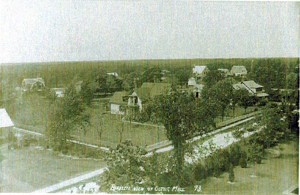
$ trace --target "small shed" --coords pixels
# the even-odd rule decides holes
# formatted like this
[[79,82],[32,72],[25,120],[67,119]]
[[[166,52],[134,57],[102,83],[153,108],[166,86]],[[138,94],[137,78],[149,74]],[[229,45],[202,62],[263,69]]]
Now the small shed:
[[14,125],[14,124],[8,114],[6,110],[7,109],[1,108],[0,109],[0,135],[1,137],[5,136],[6,137],[8,136],[8,132],[11,131]]

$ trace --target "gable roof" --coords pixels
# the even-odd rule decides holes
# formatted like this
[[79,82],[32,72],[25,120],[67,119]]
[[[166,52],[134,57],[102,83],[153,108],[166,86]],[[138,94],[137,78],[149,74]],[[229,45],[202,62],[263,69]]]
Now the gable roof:
[[220,68],[217,70],[226,74],[226,75],[230,74],[229,70],[228,69]]
[[188,83],[189,86],[193,86],[196,85],[196,81],[194,77],[190,77],[192,78],[189,78]]
[[129,94],[129,92],[123,91],[117,91],[119,92],[115,92],[114,94],[110,99],[110,103],[123,104],[127,104],[127,100],[126,102],[122,100],[124,99],[123,98],[124,96],[128,96]]
[[250,81],[243,81],[236,84],[233,84],[233,88],[237,90],[242,89],[246,89],[249,93],[254,94],[256,94],[256,89],[258,88],[262,88],[263,86],[258,84],[252,80],[248,80]]
[[193,73],[202,74],[203,72],[207,67],[205,66],[194,66],[193,71]]
[[41,78],[25,78],[27,79],[23,79],[23,83],[26,85],[31,85],[37,82],[40,82],[44,84],[44,80]]
[[11,119],[5,109],[0,109],[0,128],[10,127],[14,126],[14,125]]
[[242,81],[242,83],[244,83],[247,87],[252,88],[254,89],[263,87],[263,86],[258,84],[252,80],[248,80],[250,81]]
[[164,94],[165,93],[171,88],[171,84],[167,83],[143,83],[141,87],[136,90],[136,94],[137,94],[139,98],[143,100],[150,99],[158,95]]
[[233,66],[231,70],[232,75],[233,74],[240,73],[247,73],[247,69],[243,66]]

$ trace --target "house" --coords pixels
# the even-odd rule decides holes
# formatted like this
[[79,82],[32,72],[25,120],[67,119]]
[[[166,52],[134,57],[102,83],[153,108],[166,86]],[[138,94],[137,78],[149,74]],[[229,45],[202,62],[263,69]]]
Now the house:
[[258,84],[252,80],[248,80],[250,81],[243,81],[233,85],[233,88],[236,90],[242,89],[246,89],[249,93],[250,95],[258,97],[265,97],[270,96],[266,93],[264,93],[263,86]]
[[123,105],[125,108],[128,104],[128,98],[129,92],[123,91],[117,91],[119,92],[115,92],[113,96],[111,97],[109,102],[110,110],[111,114],[119,114],[124,115],[124,110],[122,110]]
[[247,69],[243,66],[233,66],[230,72],[232,74],[230,75],[237,76],[243,76],[247,75]]
[[209,70],[208,69],[206,66],[199,66],[195,65],[193,69],[193,73],[197,79],[203,79]]
[[191,86],[195,86],[196,84],[196,79],[194,77],[190,77],[192,78],[189,78],[188,83],[189,88]]
[[156,96],[164,94],[169,92],[171,88],[171,84],[169,83],[143,83],[141,87],[137,89],[135,89],[133,93],[130,95],[129,96],[128,102],[128,106],[134,107],[138,107],[140,111],[143,109],[143,105],[149,100],[154,98]]
[[229,70],[228,69],[224,69],[221,68],[217,70],[224,74],[225,77],[231,76],[231,74]]
[[193,93],[196,98],[200,98],[201,97],[201,93],[204,87],[204,85],[202,84],[197,84],[194,86]]
[[23,79],[22,84],[22,90],[23,92],[34,91],[43,91],[45,88],[45,83],[43,79],[41,78],[25,78],[27,79]]
[[6,109],[2,108],[0,110],[0,136],[3,136],[7,137],[9,132],[10,130],[11,132],[11,130],[14,125],[14,124],[6,111]]
[[65,92],[65,88],[51,88],[51,92],[55,94],[57,98],[58,97],[59,98],[64,97]]

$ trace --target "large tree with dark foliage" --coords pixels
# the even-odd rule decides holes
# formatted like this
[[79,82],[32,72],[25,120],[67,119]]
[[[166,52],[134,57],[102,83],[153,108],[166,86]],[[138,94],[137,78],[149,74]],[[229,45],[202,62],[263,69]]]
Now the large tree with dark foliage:
[[49,142],[50,146],[57,150],[65,152],[68,150],[67,145],[67,139],[69,139],[72,131],[76,128],[83,128],[89,124],[89,115],[85,111],[85,106],[82,97],[77,93],[74,85],[72,83],[67,89],[64,98],[58,98],[54,99],[52,103],[48,122],[47,126],[46,135]]
[[218,110],[216,112],[220,113],[222,117],[222,121],[226,113],[225,112],[226,108],[230,105],[232,97],[233,97],[233,91],[232,82],[228,79],[224,79],[226,80],[222,80],[217,83],[210,88],[206,87],[205,88],[202,93],[202,97],[205,101],[210,102],[214,102],[216,110]]
[[211,87],[220,81],[224,79],[225,79],[225,75],[220,71],[216,70],[212,70],[208,72],[207,72],[206,76],[203,79],[204,82],[207,87],[209,88]]
[[214,119],[216,116],[214,110],[209,103],[196,99],[191,95],[179,92],[174,88],[173,88],[170,94],[165,95],[157,97],[155,102],[157,102],[156,107],[156,116],[161,123],[165,126],[167,138],[171,141],[175,151],[176,164],[175,173],[178,179],[177,182],[180,185],[183,181],[183,174],[185,146],[186,141],[196,134],[204,134],[210,127],[214,125]]

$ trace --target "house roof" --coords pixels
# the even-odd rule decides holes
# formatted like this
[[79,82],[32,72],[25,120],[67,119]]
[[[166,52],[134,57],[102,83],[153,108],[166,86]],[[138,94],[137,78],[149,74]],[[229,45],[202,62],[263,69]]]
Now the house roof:
[[190,77],[192,78],[189,78],[188,83],[188,85],[192,86],[191,85],[193,86],[196,85],[196,81],[194,77]]
[[243,83],[248,87],[254,89],[263,87],[263,86],[258,84],[252,80],[248,80],[250,81],[245,81],[241,82]]
[[41,78],[27,78],[23,80],[23,81],[25,85],[31,84],[30,85],[35,83],[38,82],[42,82],[44,85],[44,80]]
[[266,93],[265,93],[259,93],[258,92],[257,97],[266,97],[270,95]]
[[1,108],[3,109],[0,109],[0,128],[10,127],[14,126],[14,125],[11,119],[5,109]]
[[193,73],[195,73],[199,74],[203,73],[203,72],[206,68],[206,66],[195,66],[193,69]]
[[217,69],[220,71],[225,73],[226,74],[230,74],[229,70],[227,69],[219,68],[221,69]]
[[64,88],[51,88],[52,91],[59,92],[65,92],[66,89]]
[[247,69],[243,66],[233,66],[231,70],[231,72],[232,74],[237,73],[247,73]]
[[141,87],[136,90],[136,93],[140,99],[144,100],[152,98],[158,95],[160,95],[167,92],[171,87],[171,84],[167,83],[143,83]]
[[235,84],[233,84],[233,88],[237,90],[241,89],[245,89],[245,86],[243,84],[239,83]]
[[118,73],[116,72],[109,72],[111,73],[107,73],[107,75],[115,76],[118,77]]
[[117,91],[119,92],[115,92],[114,94],[110,99],[110,103],[123,104],[127,104],[127,102],[124,102],[123,99],[124,96],[128,96],[129,94],[128,92],[124,91]]

